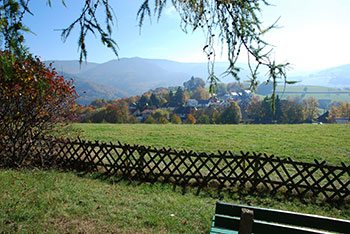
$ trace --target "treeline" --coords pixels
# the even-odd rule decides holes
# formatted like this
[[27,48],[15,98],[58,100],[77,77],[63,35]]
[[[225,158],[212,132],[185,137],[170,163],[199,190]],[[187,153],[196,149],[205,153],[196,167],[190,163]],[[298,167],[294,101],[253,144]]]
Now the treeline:
[[[117,100],[109,100],[111,101],[96,99],[91,105],[79,108],[76,112],[78,117],[76,121],[84,123],[138,123],[155,124],[153,123],[164,124],[170,123],[177,124],[238,124],[241,120],[241,110],[237,102],[231,101],[227,107],[216,107],[210,106],[206,108],[177,107],[175,108],[156,108],[155,106],[149,105],[142,112],[138,109],[134,112],[132,110],[134,97],[130,98],[125,98]],[[135,112],[139,112],[141,114],[134,115]]]
[[298,97],[294,98],[294,99],[289,97],[285,100],[281,100],[278,95],[275,101],[275,110],[272,109],[272,98],[267,96],[261,101],[255,97],[252,100],[247,109],[248,117],[251,118],[253,123],[262,123],[266,124],[277,123],[289,124],[304,123],[310,123],[316,120],[319,115],[318,103],[316,99],[311,97],[305,100]]
[[303,99],[299,96],[293,97],[281,100],[278,95],[275,100],[274,111],[272,107],[272,97],[266,96],[261,99],[249,92],[245,91],[242,85],[237,83],[221,84],[217,85],[217,94],[211,98],[208,91],[205,87],[205,83],[201,78],[192,78],[181,87],[159,88],[150,91],[142,95],[114,100],[97,99],[87,106],[76,108],[77,122],[94,123],[155,123],[164,124],[171,123],[178,124],[182,123],[189,124],[235,124],[240,122],[249,123],[269,124],[276,123],[286,124],[309,123],[317,121],[328,122],[334,122],[336,118],[350,118],[350,103],[346,103],[340,102],[332,103],[330,111],[320,121],[320,115],[325,113],[320,113],[318,101],[314,98]]

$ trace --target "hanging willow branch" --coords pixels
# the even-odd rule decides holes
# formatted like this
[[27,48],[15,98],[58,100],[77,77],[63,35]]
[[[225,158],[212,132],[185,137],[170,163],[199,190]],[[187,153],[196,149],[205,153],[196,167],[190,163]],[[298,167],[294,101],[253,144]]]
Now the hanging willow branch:
[[[259,18],[261,12],[261,5],[270,5],[266,0],[144,0],[137,13],[140,30],[146,17],[152,18],[152,11],[159,21],[168,1],[176,9],[181,18],[181,27],[184,31],[201,29],[205,32],[206,40],[203,50],[208,59],[208,78],[211,93],[215,92],[215,88],[219,80],[214,71],[216,53],[214,45],[219,41],[223,45],[227,45],[229,65],[224,75],[231,75],[239,82],[238,74],[240,70],[236,65],[237,59],[241,56],[241,52],[248,53],[248,62],[251,74],[250,78],[251,84],[251,89],[256,89],[258,72],[261,67],[268,68],[266,83],[273,82],[274,97],[277,82],[281,80],[286,84],[294,82],[287,81],[286,70],[289,64],[277,64],[271,57],[272,47],[266,42],[262,38],[267,32],[276,27],[276,23],[264,29]],[[61,36],[64,41],[69,37],[73,29],[77,27],[80,32],[78,40],[78,50],[80,54],[80,62],[87,59],[87,52],[86,37],[90,33],[100,38],[102,43],[109,48],[118,56],[118,45],[112,38],[112,27],[116,18],[109,0],[85,0],[80,14],[67,28],[63,29]],[[28,6],[31,0],[0,0],[0,45],[5,44],[6,48],[18,51],[24,51],[22,31],[29,31],[21,24],[24,13],[31,13]],[[98,16],[99,9],[104,11],[105,23],[101,25],[101,20]],[[47,4],[51,7],[51,0],[47,0]],[[64,6],[66,0],[61,0]]]
[[[276,85],[279,80],[283,80],[284,83],[293,83],[288,81],[287,82],[286,69],[290,63],[281,64],[277,64],[271,57],[272,50],[270,45],[261,39],[267,32],[276,27],[276,23],[264,29],[258,16],[261,12],[261,4],[269,5],[268,1],[259,0],[170,0],[171,4],[178,12],[182,20],[181,25],[182,29],[186,32],[190,29],[193,31],[201,29],[205,32],[206,37],[206,43],[203,49],[208,59],[208,80],[210,84],[210,92],[215,92],[215,88],[219,79],[214,73],[215,57],[216,53],[213,45],[219,41],[223,44],[227,45],[228,51],[227,58],[228,56],[229,65],[224,75],[232,75],[237,81],[241,80],[238,74],[240,70],[236,65],[237,60],[243,51],[248,52],[248,64],[250,68],[251,76],[250,75],[251,89],[256,89],[257,85],[257,75],[260,67],[263,66],[267,67],[269,71],[266,83],[273,82],[274,86],[274,94],[276,89]],[[142,26],[145,15],[151,16],[149,0],[145,0],[138,11],[139,21],[140,28]],[[159,20],[163,10],[169,0],[155,0],[154,9],[154,13]]]

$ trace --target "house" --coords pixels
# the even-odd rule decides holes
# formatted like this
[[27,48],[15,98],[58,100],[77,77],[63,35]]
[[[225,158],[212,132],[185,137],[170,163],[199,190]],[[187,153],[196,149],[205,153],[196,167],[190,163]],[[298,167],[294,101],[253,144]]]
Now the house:
[[348,124],[350,121],[350,119],[348,118],[335,118],[335,122],[338,124]]
[[328,121],[329,111],[326,111],[325,113],[321,115],[317,118],[317,122],[322,123],[328,123]]
[[198,101],[198,105],[197,106],[201,108],[208,108],[210,106],[211,100],[210,99],[208,100],[200,100]]
[[252,92],[249,90],[243,90],[240,92],[231,92],[231,98],[234,100],[243,99],[247,97],[252,97]]
[[216,98],[224,101],[226,101],[232,98],[231,94],[223,94],[225,95],[221,95]]
[[224,100],[226,101],[221,102],[219,106],[223,108],[227,108],[231,106],[231,102],[228,100]]
[[134,113],[137,109],[137,105],[134,101],[133,103],[130,103],[129,106],[129,111],[130,113]]
[[146,119],[148,115],[150,115],[153,111],[154,110],[146,109],[145,110],[141,112],[142,118],[145,119]]
[[185,106],[194,107],[196,107],[198,105],[198,101],[195,99],[190,99],[186,100]]

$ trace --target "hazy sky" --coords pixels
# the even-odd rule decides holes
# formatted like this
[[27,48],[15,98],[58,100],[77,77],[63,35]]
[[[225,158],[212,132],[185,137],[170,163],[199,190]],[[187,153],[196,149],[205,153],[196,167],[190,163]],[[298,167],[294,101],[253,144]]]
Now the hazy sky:
[[[264,39],[275,46],[274,56],[278,62],[290,62],[293,68],[292,73],[331,67],[350,63],[350,0],[269,0],[275,6],[263,7],[262,17],[264,24],[268,25],[274,22],[280,16],[278,24],[281,28],[273,30]],[[140,35],[136,18],[136,14],[142,0],[110,0],[117,17],[117,22],[114,26],[113,37],[119,45],[119,57],[135,57],[168,59],[183,62],[206,62],[206,55],[201,51],[206,42],[202,31],[185,34],[179,27],[180,21],[176,11],[169,4],[159,23],[154,16],[152,23],[147,19]],[[66,0],[67,9],[62,5],[60,0],[52,0],[52,9],[46,5],[46,0],[32,0],[30,7],[35,16],[26,16],[24,23],[37,35],[27,34],[26,43],[32,53],[39,55],[44,60],[54,59],[59,60],[73,60],[79,57],[77,50],[78,30],[74,31],[67,41],[63,43],[57,30],[68,26],[79,14],[84,0]],[[87,40],[88,61],[101,63],[116,58],[112,52],[101,45],[100,39],[92,36]],[[217,61],[226,61],[226,55],[224,51],[222,56],[218,52]],[[243,57],[240,62],[246,62]]]

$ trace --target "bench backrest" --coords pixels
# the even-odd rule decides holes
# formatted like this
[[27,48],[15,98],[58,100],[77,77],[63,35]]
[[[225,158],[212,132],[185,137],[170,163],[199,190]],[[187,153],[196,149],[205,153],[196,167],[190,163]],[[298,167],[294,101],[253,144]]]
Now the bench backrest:
[[215,226],[231,230],[239,230],[241,211],[243,208],[251,210],[254,212],[254,216],[253,233],[281,233],[285,234],[290,233],[325,233],[325,232],[307,229],[309,228],[328,231],[344,233],[350,233],[350,221],[320,216],[292,212],[270,209],[225,203],[218,202],[216,205]]

